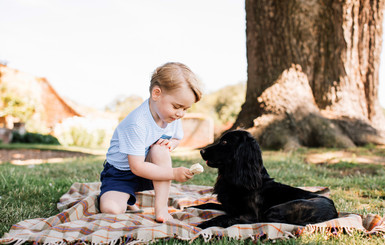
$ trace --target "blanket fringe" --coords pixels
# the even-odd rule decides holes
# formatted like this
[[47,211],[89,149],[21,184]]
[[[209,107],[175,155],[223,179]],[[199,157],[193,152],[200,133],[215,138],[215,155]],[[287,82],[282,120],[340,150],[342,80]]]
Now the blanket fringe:
[[[318,227],[315,225],[308,225],[303,229],[303,234],[322,233],[328,236],[338,236],[344,233],[345,233],[351,236],[356,231],[357,231],[357,228],[347,227]],[[371,235],[375,234],[384,233],[384,237],[385,235],[385,224],[382,224],[375,227],[370,231],[364,230],[358,230],[362,232],[367,235]]]
[[23,239],[8,239],[10,240],[2,241],[0,242],[3,244],[11,244],[11,243],[15,245],[20,245],[28,241],[29,240]]
[[296,237],[293,233],[288,231],[285,231],[283,232],[284,238],[288,239],[292,238],[296,238]]
[[300,235],[305,234],[321,233],[324,234],[329,237],[330,236],[338,236],[344,233],[344,232],[348,234],[348,235],[352,235],[354,230],[356,230],[355,228],[345,227],[321,227],[314,225],[308,225],[303,229],[303,233]]

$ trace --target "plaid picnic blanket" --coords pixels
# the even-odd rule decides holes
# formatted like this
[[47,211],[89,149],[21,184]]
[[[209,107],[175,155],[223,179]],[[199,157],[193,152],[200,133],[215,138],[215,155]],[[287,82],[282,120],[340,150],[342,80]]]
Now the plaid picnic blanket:
[[[189,206],[210,202],[217,202],[216,197],[212,193],[212,187],[191,185],[172,184],[170,192],[169,205],[169,211],[175,219],[162,224],[154,221],[154,191],[146,191],[138,193],[137,197],[139,206],[143,211],[142,213],[127,213],[119,215],[103,214],[99,212],[97,198],[99,191],[100,183],[74,183],[68,192],[63,195],[57,205],[61,213],[48,218],[39,218],[22,221],[12,226],[11,230],[0,239],[0,244],[29,242],[47,244],[90,243],[95,244],[136,243],[153,241],[157,239],[174,238],[191,241],[199,237],[207,241],[213,238],[228,237],[238,239],[276,239],[296,237],[306,233],[319,232],[324,232],[331,235],[358,230],[368,234],[378,233],[385,235],[385,225],[384,218],[372,214],[364,216],[348,213],[340,214],[340,218],[317,224],[305,226],[276,223],[262,223],[235,225],[227,228],[213,227],[202,230],[196,227],[200,222],[222,214],[222,211],[194,209]],[[311,191],[324,192],[328,188],[314,187]]]

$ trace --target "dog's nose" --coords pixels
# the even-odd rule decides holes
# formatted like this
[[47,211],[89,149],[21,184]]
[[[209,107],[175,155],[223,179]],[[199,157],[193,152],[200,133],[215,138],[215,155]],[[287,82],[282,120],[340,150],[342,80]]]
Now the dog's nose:
[[206,153],[205,152],[205,149],[201,149],[200,152],[202,154]]

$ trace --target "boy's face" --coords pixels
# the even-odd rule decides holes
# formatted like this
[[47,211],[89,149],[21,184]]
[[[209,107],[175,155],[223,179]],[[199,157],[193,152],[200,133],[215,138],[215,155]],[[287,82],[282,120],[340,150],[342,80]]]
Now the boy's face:
[[152,92],[152,98],[155,103],[155,108],[154,108],[156,115],[153,115],[156,122],[159,123],[171,123],[171,122],[181,118],[185,115],[186,110],[191,107],[194,102],[195,104],[195,96],[192,90],[188,86],[183,85],[183,86],[174,90],[170,91],[166,91],[156,86]]

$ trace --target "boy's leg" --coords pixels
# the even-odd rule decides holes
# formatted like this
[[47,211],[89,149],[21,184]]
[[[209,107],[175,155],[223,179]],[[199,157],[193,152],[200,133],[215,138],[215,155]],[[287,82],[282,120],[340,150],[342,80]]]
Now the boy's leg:
[[127,202],[130,196],[130,194],[122,192],[116,191],[106,191],[100,198],[100,210],[102,213],[117,214],[121,214],[126,212],[127,206]]
[[[165,222],[174,218],[168,213],[168,201],[171,181],[153,181],[154,188],[155,194],[155,213],[156,221],[161,222]],[[170,154],[169,149],[165,146],[153,145],[150,150],[147,156],[146,161],[156,164],[162,167],[171,167],[172,163]]]

